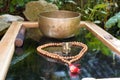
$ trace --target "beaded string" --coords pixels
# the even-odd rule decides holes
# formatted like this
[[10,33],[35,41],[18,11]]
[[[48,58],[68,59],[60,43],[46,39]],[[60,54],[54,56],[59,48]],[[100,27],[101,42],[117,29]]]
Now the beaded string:
[[60,43],[50,43],[42,45],[37,48],[37,51],[41,54],[47,57],[54,59],[59,60],[63,62],[68,64],[69,65],[74,62],[80,59],[84,54],[87,50],[88,49],[86,45],[80,42],[68,42],[73,46],[77,46],[82,47],[82,50],[79,52],[80,53],[74,56],[61,56],[57,54],[54,54],[50,52],[43,50],[43,48],[54,46],[54,47],[57,46],[61,46],[64,44]]

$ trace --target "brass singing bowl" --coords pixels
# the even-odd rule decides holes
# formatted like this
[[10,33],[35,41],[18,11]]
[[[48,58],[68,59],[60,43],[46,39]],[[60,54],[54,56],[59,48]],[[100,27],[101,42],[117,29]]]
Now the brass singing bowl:
[[60,39],[64,38],[68,38],[74,36],[77,32],[79,30],[80,18],[80,14],[76,12],[69,11],[57,10],[59,11],[55,11],[40,13],[38,21],[40,30],[43,34],[44,35],[48,37]]

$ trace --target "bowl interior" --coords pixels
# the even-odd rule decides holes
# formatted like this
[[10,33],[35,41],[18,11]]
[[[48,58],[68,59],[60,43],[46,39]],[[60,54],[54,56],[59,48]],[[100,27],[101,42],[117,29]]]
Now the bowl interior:
[[76,12],[68,11],[53,11],[51,12],[45,12],[40,14],[40,17],[55,18],[72,18],[80,16],[80,14]]

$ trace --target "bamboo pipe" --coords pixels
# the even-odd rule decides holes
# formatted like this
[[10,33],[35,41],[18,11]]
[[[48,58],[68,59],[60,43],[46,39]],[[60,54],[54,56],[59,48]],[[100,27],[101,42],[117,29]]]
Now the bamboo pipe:
[[26,28],[38,28],[38,22],[22,22],[23,26]]
[[95,24],[91,22],[89,22],[81,21],[80,26],[84,26],[91,32],[100,40],[109,48],[115,52],[119,55],[120,55],[120,40],[119,40],[104,30]]
[[3,37],[0,42],[0,80],[5,80],[5,79],[9,66],[10,63],[14,52],[15,47],[14,44],[16,37],[22,25],[22,23],[18,22],[13,22],[10,27],[7,31]]
[[19,29],[19,33],[18,33],[15,41],[15,45],[16,47],[20,47],[23,46],[24,39],[25,35],[26,28],[38,28],[38,23],[36,22],[22,22],[22,26],[20,30]]
[[21,47],[23,44],[24,39],[25,35],[25,31],[26,31],[25,27],[22,26],[21,29],[20,29],[18,34],[17,35],[15,42],[15,46],[17,47]]

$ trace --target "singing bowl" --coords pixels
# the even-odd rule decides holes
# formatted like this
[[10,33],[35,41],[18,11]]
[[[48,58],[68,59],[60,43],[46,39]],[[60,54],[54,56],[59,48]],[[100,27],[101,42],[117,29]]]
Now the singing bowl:
[[79,30],[80,18],[80,14],[76,12],[69,11],[57,10],[59,11],[55,11],[40,13],[38,20],[38,22],[40,30],[43,34],[44,35],[48,37],[60,39],[64,38],[68,38],[74,36],[77,32]]

